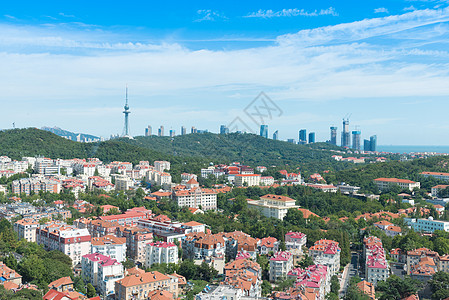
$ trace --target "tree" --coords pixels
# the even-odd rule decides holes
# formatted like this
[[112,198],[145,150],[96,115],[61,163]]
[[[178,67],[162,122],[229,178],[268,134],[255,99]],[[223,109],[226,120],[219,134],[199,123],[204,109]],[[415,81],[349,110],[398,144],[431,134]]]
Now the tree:
[[125,269],[129,269],[135,267],[135,263],[131,260],[127,259],[126,261],[121,264],[123,265]]
[[449,273],[443,272],[439,271],[441,272],[436,272],[433,276],[431,280],[428,281],[429,286],[430,286],[432,293],[431,299],[434,300],[444,299],[448,297],[449,297]]
[[307,255],[306,254],[300,262],[299,261],[299,266],[304,269],[310,266],[311,265],[315,264],[314,263],[311,257]]
[[379,300],[387,300],[402,299],[414,294],[416,294],[418,290],[422,287],[422,283],[409,277],[406,277],[403,279],[395,275],[391,275],[386,281],[379,281],[377,286],[376,291],[382,292],[381,297],[380,295]]
[[272,287],[270,283],[266,280],[263,280],[262,284],[261,285],[262,292],[262,296],[266,296],[270,294],[272,291]]
[[340,290],[340,283],[338,277],[335,275],[334,274],[331,278],[331,287],[330,292],[336,294],[337,296]]
[[183,276],[188,280],[195,279],[197,275],[197,271],[196,266],[193,261],[194,260],[183,260],[180,266],[179,274]]
[[91,298],[96,296],[96,291],[92,284],[90,283],[88,283],[87,286],[87,297]]

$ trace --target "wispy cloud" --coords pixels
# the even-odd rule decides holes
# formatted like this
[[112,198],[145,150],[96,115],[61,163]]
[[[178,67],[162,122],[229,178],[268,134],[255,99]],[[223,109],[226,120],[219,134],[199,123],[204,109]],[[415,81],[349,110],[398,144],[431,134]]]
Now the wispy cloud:
[[413,11],[417,9],[412,5],[409,6],[404,8],[403,7],[403,11]]
[[6,15],[3,16],[9,19],[16,20],[17,18],[11,15],[4,14]]
[[374,9],[374,13],[389,13],[389,10],[387,8],[383,7],[379,7],[379,8]]
[[204,10],[198,10],[197,13],[199,17],[199,18],[194,20],[194,22],[213,21],[215,21],[221,19],[227,19],[227,17],[220,13],[212,10],[206,9],[202,9]]
[[66,18],[75,18],[75,16],[74,15],[66,14],[62,12],[60,12],[59,15]]
[[263,10],[261,9],[256,12],[250,13],[243,17],[250,18],[266,18],[285,17],[289,17],[304,16],[309,17],[329,15],[334,16],[338,16],[338,14],[333,7],[328,7],[330,8],[324,9],[311,11],[307,11],[303,9],[294,8],[292,9],[283,9],[279,11],[267,10]]

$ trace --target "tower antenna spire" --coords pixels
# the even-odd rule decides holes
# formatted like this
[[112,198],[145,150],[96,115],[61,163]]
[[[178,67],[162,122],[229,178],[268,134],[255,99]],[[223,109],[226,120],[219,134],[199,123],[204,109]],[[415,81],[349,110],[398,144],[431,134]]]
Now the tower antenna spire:
[[129,133],[129,114],[131,113],[129,109],[128,100],[128,85],[126,85],[125,99],[125,103],[124,110],[123,112],[125,116],[123,134],[122,132],[122,137],[126,137],[131,138],[130,134]]

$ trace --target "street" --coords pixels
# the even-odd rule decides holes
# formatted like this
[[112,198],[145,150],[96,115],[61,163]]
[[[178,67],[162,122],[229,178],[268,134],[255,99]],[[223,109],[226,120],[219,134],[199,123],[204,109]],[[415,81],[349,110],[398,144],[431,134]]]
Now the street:
[[346,267],[343,273],[343,275],[340,284],[341,286],[339,298],[343,298],[349,285],[349,281],[351,277],[358,276],[359,255],[358,252],[352,252],[351,255],[351,260],[349,264]]

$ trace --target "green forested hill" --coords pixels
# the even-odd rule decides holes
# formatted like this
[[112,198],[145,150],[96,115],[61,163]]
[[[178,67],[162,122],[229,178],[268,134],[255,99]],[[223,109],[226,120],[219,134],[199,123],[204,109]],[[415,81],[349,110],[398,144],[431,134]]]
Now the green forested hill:
[[173,138],[153,136],[145,137],[136,137],[134,140],[122,139],[124,142],[143,147],[152,149],[159,152],[176,156],[190,156],[207,158],[214,162],[223,162],[227,163],[235,161],[254,166],[256,165],[273,166],[284,166],[299,167],[302,169],[318,171],[329,169],[343,169],[351,166],[341,162],[336,162],[331,156],[334,154],[328,149],[342,149],[339,147],[333,146],[323,143],[318,143],[311,145],[300,145],[268,139],[252,134],[242,134],[234,133],[223,135],[208,133],[190,134],[181,136],[177,136]]
[[349,184],[359,186],[366,190],[371,191],[375,191],[374,179],[384,177],[390,178],[389,177],[412,180],[421,182],[421,187],[427,189],[430,193],[430,188],[435,185],[441,183],[446,183],[432,178],[424,178],[420,173],[424,171],[443,172],[449,172],[449,156],[436,156],[423,159],[417,159],[404,162],[396,161],[391,161],[383,163],[379,163],[363,165],[350,170],[343,170],[333,173],[326,174],[325,179],[329,182],[337,183],[338,182],[345,182]]

